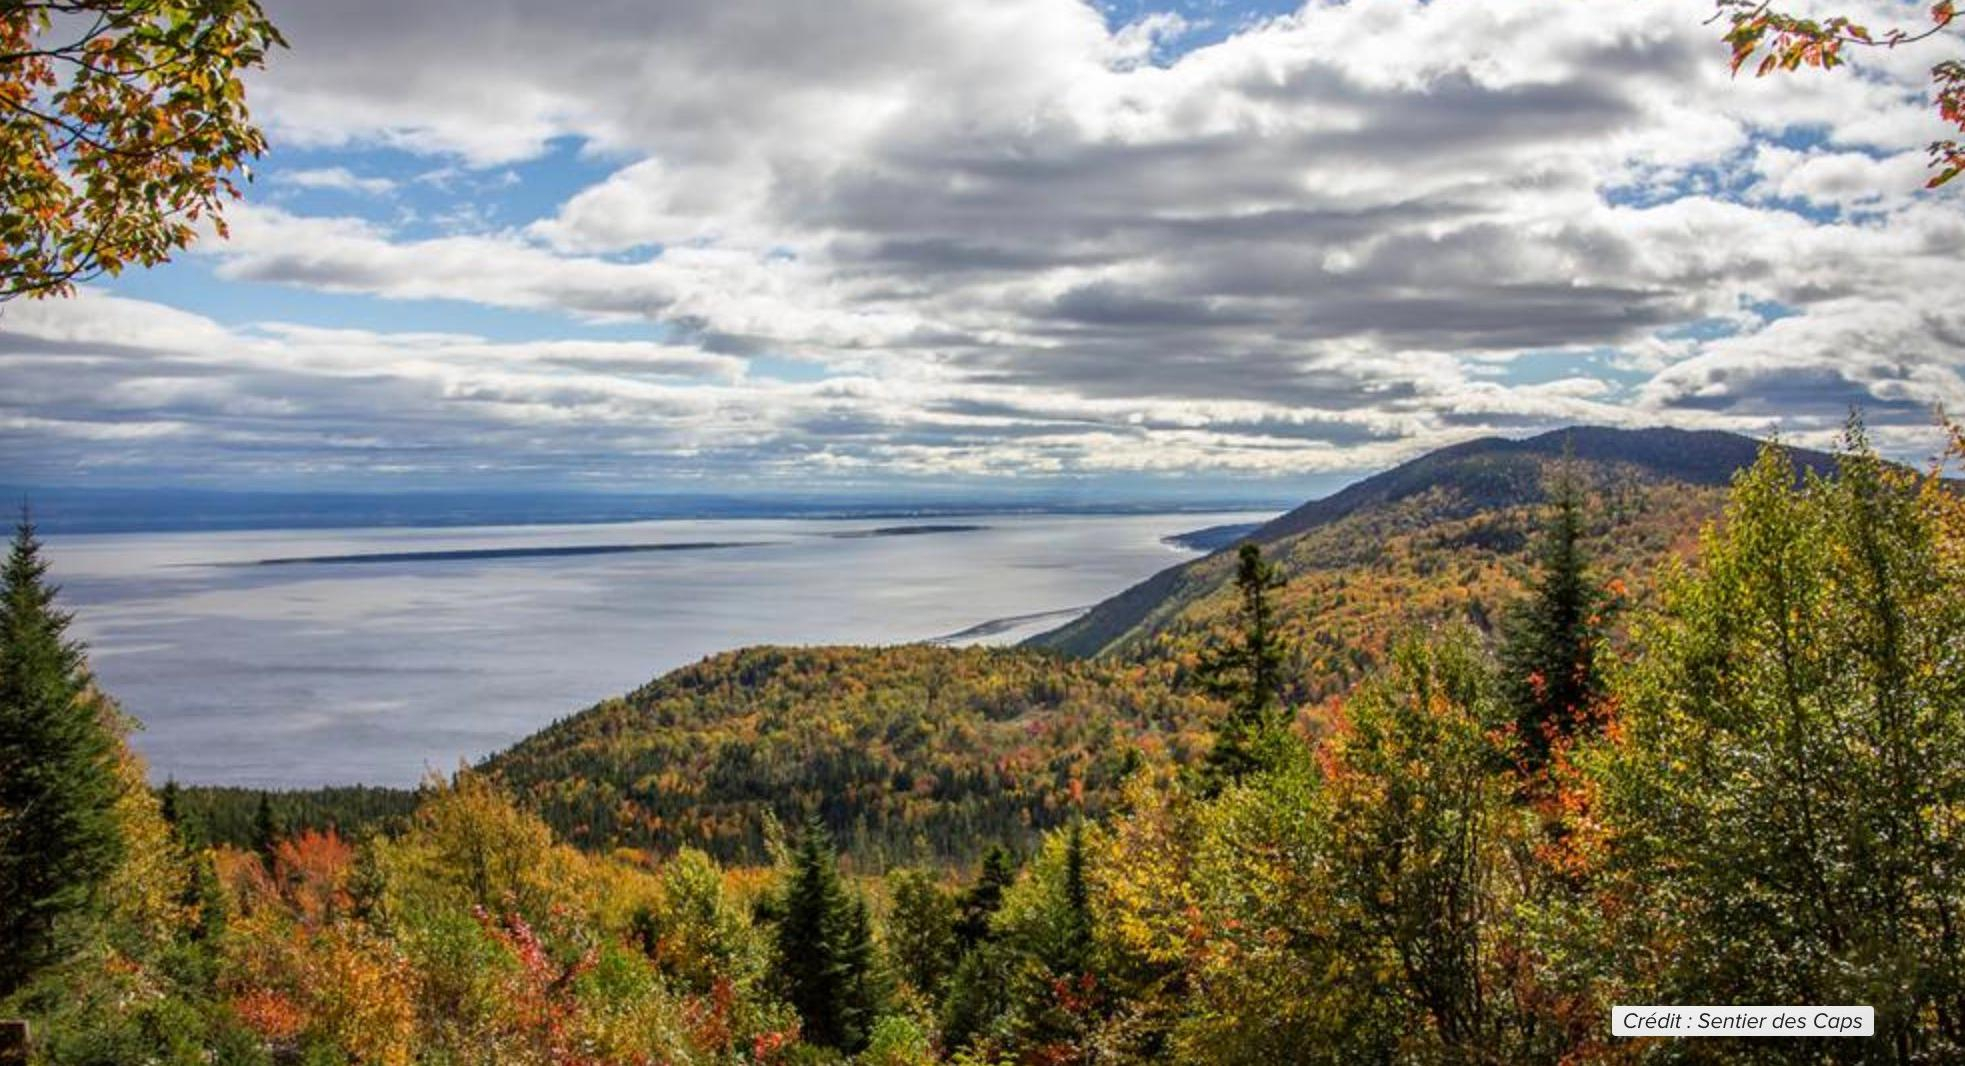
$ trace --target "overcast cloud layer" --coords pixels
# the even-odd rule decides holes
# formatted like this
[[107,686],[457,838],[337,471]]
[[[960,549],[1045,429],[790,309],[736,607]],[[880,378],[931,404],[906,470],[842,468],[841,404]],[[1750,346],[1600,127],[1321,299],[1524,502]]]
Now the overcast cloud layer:
[[[1864,58],[1858,71],[1731,80],[1710,5],[1695,0],[1361,0],[1268,19],[1214,8],[1152,14],[1122,25],[1072,0],[676,0],[555,5],[505,0],[298,0],[268,5],[294,45],[252,89],[277,146],[226,241],[201,244],[177,287],[10,306],[0,320],[0,461],[23,481],[219,480],[229,483],[821,484],[914,476],[1187,477],[1196,484],[1371,469],[1456,439],[1575,423],[1717,427],[1821,442],[1860,404],[1884,445],[1909,458],[1929,454],[1933,408],[1965,412],[1965,289],[1957,268],[1965,221],[1956,193],[1923,194],[1923,145],[1942,134],[1923,94],[1929,65],[1957,42]],[[457,308],[455,330],[401,329],[403,307]],[[266,312],[259,295],[288,289],[345,296]],[[1869,4],[1873,26],[1916,17],[1919,5]]]

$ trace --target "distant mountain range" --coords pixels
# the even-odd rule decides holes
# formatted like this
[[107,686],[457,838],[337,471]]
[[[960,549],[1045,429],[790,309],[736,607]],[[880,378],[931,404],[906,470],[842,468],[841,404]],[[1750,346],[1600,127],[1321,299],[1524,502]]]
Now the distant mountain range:
[[[1489,533],[1499,533],[1509,514],[1544,502],[1551,464],[1570,453],[1580,478],[1601,490],[1625,493],[1685,490],[1705,501],[1694,509],[1696,518],[1710,513],[1735,472],[1752,463],[1762,443],[1742,435],[1714,431],[1574,427],[1524,439],[1483,438],[1441,449],[1356,483],[1328,497],[1305,504],[1265,524],[1209,546],[1216,554],[1172,567],[1102,603],[1065,626],[1032,638],[1028,644],[1084,657],[1134,650],[1153,636],[1191,620],[1186,611],[1221,590],[1229,578],[1228,550],[1245,539],[1261,546],[1293,576],[1307,569],[1329,569],[1319,559],[1341,568],[1358,560],[1340,544],[1312,545],[1305,538],[1341,527],[1350,546],[1371,549],[1389,545],[1391,538],[1423,528],[1488,516]],[[1797,467],[1827,471],[1834,458],[1819,451],[1793,450]],[[1488,537],[1488,547],[1520,542],[1522,530],[1508,530],[1505,537]]]

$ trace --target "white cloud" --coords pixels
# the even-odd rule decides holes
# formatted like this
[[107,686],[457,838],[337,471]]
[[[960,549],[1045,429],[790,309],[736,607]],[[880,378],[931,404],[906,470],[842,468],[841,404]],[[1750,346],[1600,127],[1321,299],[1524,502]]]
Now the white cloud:
[[332,190],[370,196],[385,196],[395,191],[396,183],[388,178],[358,176],[345,167],[332,167],[277,171],[274,178],[280,183],[303,188]]
[[[1930,56],[1870,55],[1861,74],[1731,79],[1706,0],[1607,5],[1551,0],[1316,3],[1175,58],[1169,50],[1191,27],[1164,13],[1110,31],[1090,6],[1068,0],[951,4],[926,0],[609,2],[554,9],[510,0],[298,4],[271,7],[295,45],[254,87],[256,107],[286,144],[395,146],[432,157],[418,190],[463,187],[569,137],[613,171],[520,229],[478,223],[444,236],[248,203],[234,213],[234,240],[205,246],[221,277],[401,300],[450,300],[565,315],[570,338],[591,322],[659,322],[674,342],[640,353],[271,329],[207,332],[187,347],[120,331],[107,304],[49,322],[124,343],[250,374],[304,374],[302,427],[375,402],[396,426],[481,427],[485,455],[507,447],[577,470],[669,454],[676,469],[1109,472],[1354,470],[1466,435],[1581,420],[1819,431],[1864,396],[1886,423],[1958,394],[1959,199],[1920,192],[1922,147],[1939,129],[1921,97]],[[204,388],[151,386],[118,402],[226,403]],[[765,356],[820,369],[828,381],[793,383],[743,368]],[[1526,352],[1574,363],[1538,384],[1513,369]],[[415,437],[344,430],[334,439],[398,442]]]
[[1800,151],[1764,144],[1755,151],[1754,170],[1759,179],[1754,191],[1761,196],[1828,208],[1869,208],[1902,207],[1912,200],[1927,175],[1927,157],[1923,151],[1910,150],[1879,158],[1862,152]]

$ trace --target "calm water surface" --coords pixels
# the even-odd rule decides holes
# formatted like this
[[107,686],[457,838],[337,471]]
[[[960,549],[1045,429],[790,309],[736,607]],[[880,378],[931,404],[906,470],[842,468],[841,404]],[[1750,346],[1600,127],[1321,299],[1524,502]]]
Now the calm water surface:
[[[1070,614],[1192,554],[1161,544],[1163,536],[1211,525],[1264,519],[1262,513],[1127,516],[995,516],[916,520],[703,520],[555,526],[48,536],[55,574],[103,686],[146,724],[135,740],[160,780],[293,787],[332,783],[412,784],[425,773],[494,751],[555,719],[711,653],[751,644],[901,643],[962,635],[955,642],[1011,642],[1063,622]],[[983,526],[884,536],[904,526]]]

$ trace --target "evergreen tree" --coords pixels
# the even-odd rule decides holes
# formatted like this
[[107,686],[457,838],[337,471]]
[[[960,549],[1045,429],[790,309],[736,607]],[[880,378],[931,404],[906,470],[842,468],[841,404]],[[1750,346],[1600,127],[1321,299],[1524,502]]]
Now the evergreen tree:
[[835,854],[822,826],[815,820],[807,825],[792,856],[792,867],[779,908],[777,936],[780,970],[786,996],[803,1020],[803,1036],[812,1043],[851,1052],[863,1047],[885,997],[880,976],[876,971],[873,939],[864,901],[845,887],[838,872]]
[[957,938],[965,952],[988,940],[990,936],[990,919],[1001,906],[1004,892],[1015,881],[1016,867],[1010,853],[999,844],[991,846],[985,854],[976,881],[963,896],[955,929]]
[[170,777],[158,793],[160,816],[174,829],[179,827],[182,815],[180,789],[174,777]]
[[259,795],[254,817],[253,834],[253,848],[266,863],[271,863],[278,843],[283,835],[280,824],[273,810],[269,794],[262,791]]
[[887,975],[880,965],[868,906],[864,897],[856,892],[843,893],[833,949],[840,978],[838,1009],[839,1048],[856,1053],[865,1048],[873,1030],[888,1001]]
[[1235,585],[1240,601],[1240,633],[1225,646],[1210,649],[1201,662],[1200,674],[1207,691],[1230,702],[1230,714],[1220,725],[1203,774],[1205,790],[1211,794],[1262,768],[1265,761],[1262,749],[1277,729],[1282,679],[1283,647],[1277,629],[1270,594],[1285,584],[1275,566],[1263,559],[1258,545],[1244,542],[1239,551]]
[[1067,833],[1062,892],[1064,905],[1063,926],[1059,940],[1057,958],[1051,960],[1054,969],[1062,973],[1083,973],[1090,962],[1092,945],[1092,928],[1089,885],[1087,880],[1082,821],[1073,821]]
[[1546,765],[1553,741],[1573,735],[1589,718],[1605,693],[1595,654],[1606,633],[1605,615],[1613,605],[1590,575],[1588,557],[1581,544],[1584,518],[1582,490],[1567,453],[1552,488],[1550,507],[1537,547],[1536,570],[1527,597],[1516,604],[1504,622],[1502,654],[1505,692],[1521,739],[1521,758],[1530,770]]
[[47,568],[31,523],[23,514],[5,566],[0,593],[0,999],[21,986],[37,969],[61,958],[70,947],[76,919],[97,904],[98,890],[121,856],[122,843],[114,809],[121,790],[117,769],[118,741],[91,690],[82,647],[64,635],[71,618],[53,605],[58,590],[45,582]]

